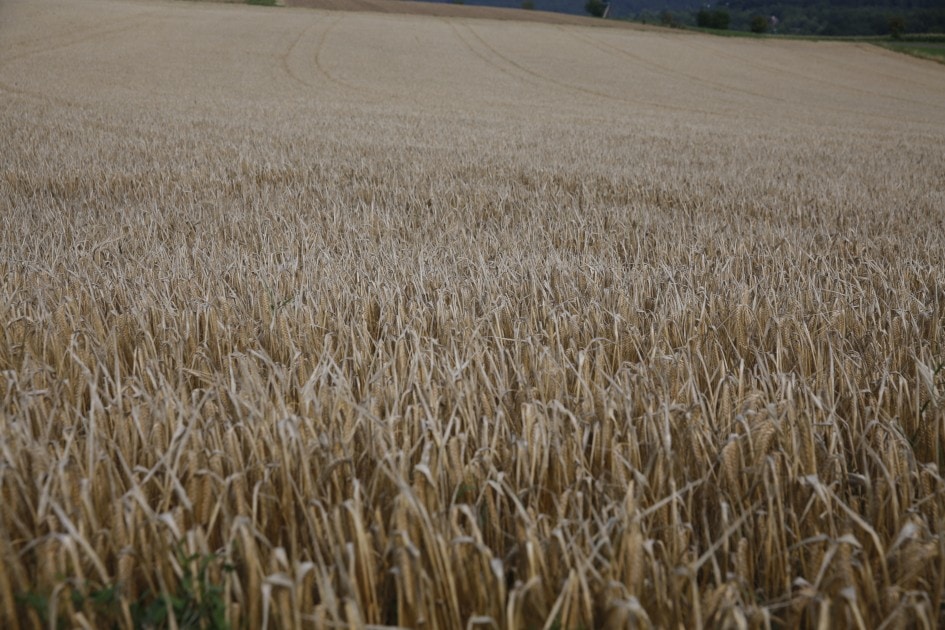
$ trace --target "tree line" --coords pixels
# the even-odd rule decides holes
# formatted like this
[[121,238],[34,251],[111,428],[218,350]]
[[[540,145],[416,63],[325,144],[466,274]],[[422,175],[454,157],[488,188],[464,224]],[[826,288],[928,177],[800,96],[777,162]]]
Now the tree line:
[[740,31],[775,32],[785,34],[834,36],[885,35],[901,33],[945,33],[945,0],[726,0],[719,2],[692,0],[441,0],[471,4],[533,9],[578,14],[602,15],[609,4],[608,17],[637,20],[672,26],[697,26]]
[[[755,0],[729,0],[723,4],[705,5],[694,8],[676,3],[660,6],[661,3],[632,3],[640,8],[629,17],[642,21],[670,26],[694,26],[713,29],[761,32],[775,32],[785,34],[835,36],[900,35],[904,33],[945,33],[945,4],[940,0],[891,0],[884,2],[859,2],[852,0],[797,0],[789,2],[767,2]],[[620,0],[614,0],[615,8]]]

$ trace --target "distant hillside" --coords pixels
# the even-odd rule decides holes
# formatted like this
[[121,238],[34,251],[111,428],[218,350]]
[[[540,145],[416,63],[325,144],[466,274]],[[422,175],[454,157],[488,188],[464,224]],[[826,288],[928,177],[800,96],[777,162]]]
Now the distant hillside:
[[[702,2],[690,0],[612,0],[610,16],[614,18],[632,19],[677,26],[697,26],[697,13],[701,10],[722,11],[728,15],[728,29],[748,31],[754,22],[757,28],[760,18],[767,22],[766,29],[785,34],[840,36],[865,35],[887,35],[894,31],[913,33],[945,32],[945,2],[941,0],[810,0],[727,0],[723,2]],[[528,8],[580,15],[585,14],[585,0],[425,0],[435,2],[450,2],[509,8]]]

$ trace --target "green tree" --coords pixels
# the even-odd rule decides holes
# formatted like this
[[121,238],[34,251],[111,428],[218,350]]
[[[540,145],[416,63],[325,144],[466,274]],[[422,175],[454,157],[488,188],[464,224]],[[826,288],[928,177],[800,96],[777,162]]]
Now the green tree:
[[767,31],[768,27],[768,20],[764,17],[760,15],[756,15],[751,18],[750,23],[750,30],[755,33],[763,33]]
[[595,17],[603,17],[606,10],[606,4],[601,0],[587,0],[585,4],[585,11],[589,14]]
[[894,39],[901,39],[906,27],[905,21],[903,16],[889,16],[887,23],[891,37]]
[[705,8],[701,8],[698,12],[696,16],[696,20],[697,26],[702,28],[706,28],[710,27],[711,19],[711,13]]
[[723,30],[727,30],[729,27],[731,18],[729,12],[724,10],[719,9],[712,12],[713,16],[713,23],[712,28]]
[[728,30],[731,18],[729,12],[725,10],[719,9],[711,11],[705,8],[699,10],[696,16],[696,20],[697,26],[704,28],[709,28],[721,30]]

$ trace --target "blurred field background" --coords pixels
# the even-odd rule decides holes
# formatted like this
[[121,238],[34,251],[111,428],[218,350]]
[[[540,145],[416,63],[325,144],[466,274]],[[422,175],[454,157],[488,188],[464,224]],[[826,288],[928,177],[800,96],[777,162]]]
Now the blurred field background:
[[867,45],[719,38],[665,31],[445,16],[133,0],[0,0],[0,616],[7,627],[322,627],[326,628],[937,627],[945,623],[945,345],[945,74],[940,65]]

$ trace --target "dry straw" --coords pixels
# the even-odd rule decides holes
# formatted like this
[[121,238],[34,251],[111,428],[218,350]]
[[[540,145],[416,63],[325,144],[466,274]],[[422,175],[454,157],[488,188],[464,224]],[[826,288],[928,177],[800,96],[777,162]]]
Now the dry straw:
[[180,628],[190,611],[218,612],[230,627],[933,627],[945,624],[945,426],[945,202],[940,187],[945,164],[945,75],[932,64],[861,46],[722,39],[634,30],[213,5],[14,0],[4,3],[0,37],[0,618],[12,628],[134,626],[159,609]]

